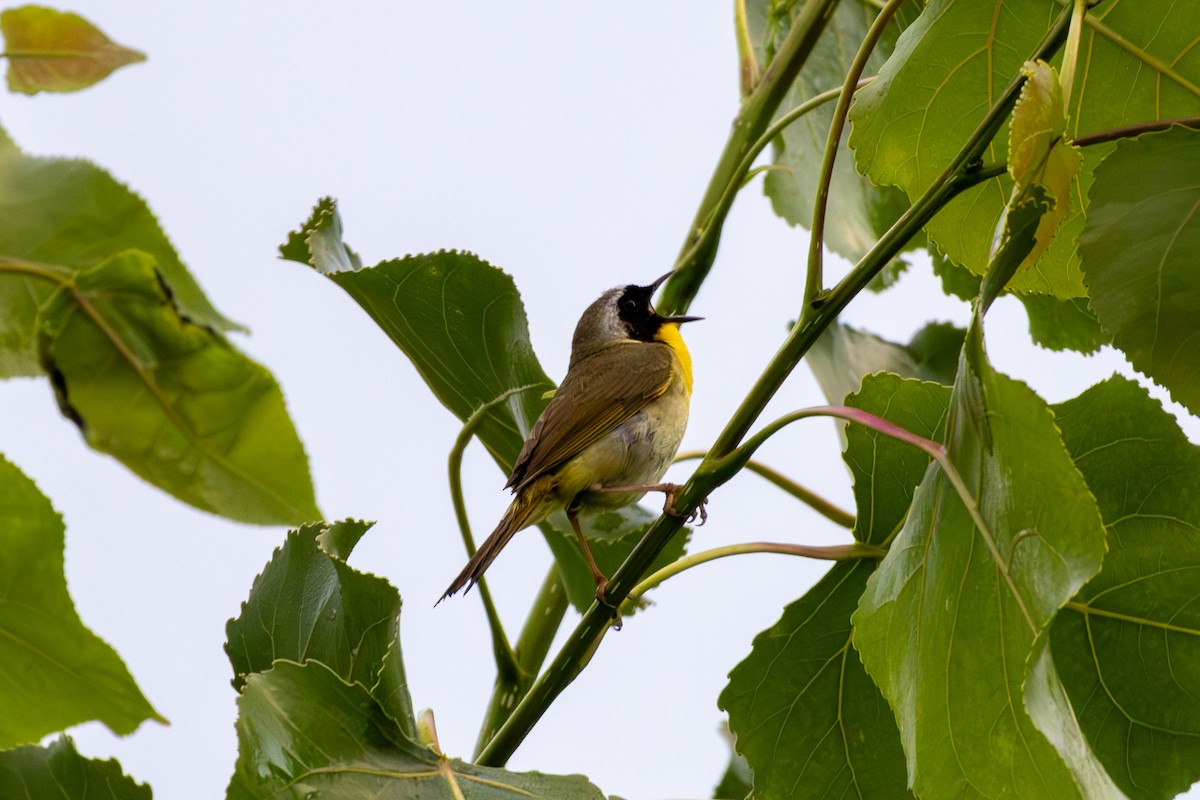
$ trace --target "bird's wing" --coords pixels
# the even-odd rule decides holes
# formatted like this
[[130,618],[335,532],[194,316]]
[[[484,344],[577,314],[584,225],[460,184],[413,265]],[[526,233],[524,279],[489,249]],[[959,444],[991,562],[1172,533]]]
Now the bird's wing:
[[[587,362],[570,371],[535,424],[515,464],[507,487],[519,491],[533,480],[569,460],[633,415],[652,400],[662,395],[671,384],[673,355],[667,345],[654,342],[627,341],[614,344],[587,358]],[[639,364],[637,369],[629,369],[629,360]]]

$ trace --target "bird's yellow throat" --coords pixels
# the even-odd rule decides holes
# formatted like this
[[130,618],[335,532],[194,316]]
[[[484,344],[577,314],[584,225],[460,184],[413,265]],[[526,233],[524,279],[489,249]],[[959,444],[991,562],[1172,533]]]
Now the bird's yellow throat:
[[655,339],[666,344],[672,349],[680,363],[682,372],[681,376],[688,394],[691,394],[693,382],[692,363],[688,349],[680,334],[678,323],[668,323],[662,325],[655,334]]

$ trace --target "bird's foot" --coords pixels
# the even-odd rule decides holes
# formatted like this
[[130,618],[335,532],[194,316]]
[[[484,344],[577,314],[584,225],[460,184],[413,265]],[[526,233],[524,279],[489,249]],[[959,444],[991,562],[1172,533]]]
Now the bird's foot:
[[599,483],[590,487],[590,491],[599,492],[618,493],[637,492],[642,493],[654,491],[664,493],[664,502],[663,511],[668,515],[685,518],[689,523],[699,518],[699,524],[703,525],[707,520],[708,515],[706,510],[707,498],[703,499],[695,510],[687,515],[682,514],[675,508],[675,500],[683,488],[683,484],[661,483],[607,486]]
[[663,512],[676,517],[684,517],[689,524],[699,518],[699,526],[704,525],[708,517],[706,509],[707,498],[702,499],[696,509],[686,516],[678,511],[675,506],[675,501],[683,486],[676,484],[662,484],[667,487],[663,489],[665,495]]
[[608,581],[601,576],[596,576],[596,591],[595,596],[598,603],[611,611],[613,618],[612,627],[619,631],[622,627],[622,616],[619,603],[615,603],[608,598],[607,591]]

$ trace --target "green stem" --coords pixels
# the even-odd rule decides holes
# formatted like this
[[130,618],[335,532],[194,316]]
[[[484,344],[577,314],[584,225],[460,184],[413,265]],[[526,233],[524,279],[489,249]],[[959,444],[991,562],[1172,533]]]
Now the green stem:
[[1070,104],[1083,26],[1089,0],[1075,0],[1066,44],[1064,48],[1062,67],[1060,74],[1060,82],[1063,98],[1063,111],[1066,116],[1070,117]]
[[[842,88],[838,87],[818,93],[796,107],[779,117],[763,134],[755,143],[750,152],[757,156],[788,127],[803,116],[825,103],[835,100],[841,95]],[[861,89],[875,80],[875,76],[868,76],[859,80],[855,86],[855,91]]]
[[[684,515],[691,514],[720,483],[714,474],[714,461],[734,450],[799,361],[841,311],[934,215],[955,195],[978,182],[976,176],[978,161],[1015,102],[1025,78],[1018,76],[1010,82],[952,162],[917,201],[829,294],[824,302],[806,307],[802,316],[717,439],[707,456],[677,496],[674,505]],[[593,602],[560,651],[496,735],[480,753],[477,764],[502,767],[558,695],[576,678],[608,631],[612,616],[611,608]],[[606,595],[615,603],[620,604],[683,525],[683,516],[663,515],[650,528],[609,582]],[[707,271],[707,267],[689,270],[667,285],[674,310],[687,305]],[[1069,9],[1059,17],[1030,57],[1046,59],[1061,45],[1070,16]],[[771,79],[772,63],[760,89]]]
[[[763,133],[809,55],[837,5],[839,0],[806,0],[778,51],[765,67],[761,79],[744,101],[699,207],[676,263],[677,274],[667,283],[658,305],[668,314],[678,314],[687,310],[712,266],[725,216],[715,213],[729,187],[741,185],[737,172],[746,154]],[[703,247],[697,247],[703,238]]]
[[75,271],[63,266],[23,260],[4,256],[0,256],[0,272],[8,272],[16,274],[22,274],[42,279],[63,287],[70,286],[74,282]]
[[860,543],[826,546],[761,542],[730,545],[691,554],[660,569],[636,585],[630,592],[626,602],[635,603],[648,591],[670,578],[696,566],[729,556],[759,553],[781,554],[821,560],[845,560],[869,558],[882,558],[887,552],[886,548]]
[[799,420],[815,417],[834,417],[865,425],[881,433],[919,448],[935,459],[944,455],[946,449],[941,444],[918,436],[884,419],[865,411],[847,406],[821,406],[803,409],[787,414],[771,422],[727,455],[719,459],[709,460],[708,467],[711,474],[723,483],[749,464],[752,455],[772,437],[784,428]]
[[807,273],[803,297],[803,307],[808,307],[823,290],[823,257],[824,233],[830,187],[835,162],[840,145],[852,98],[867,61],[892,18],[905,0],[889,0],[877,15],[862,42],[851,64],[839,93],[838,101],[831,120],[817,184],[810,235]]
[[[462,539],[469,558],[476,553],[476,545],[471,531],[462,488],[461,467],[465,450],[479,426],[489,415],[494,408],[514,395],[532,389],[534,384],[511,388],[478,407],[465,421],[448,456],[448,479],[454,511]],[[497,682],[516,680],[518,672],[516,661],[486,582],[482,579],[477,583],[479,596],[484,608],[492,639],[493,651],[497,669]]]
[[757,84],[760,78],[759,68],[750,37],[746,7],[746,0],[734,0],[735,16],[735,31],[739,65],[740,88],[743,97],[749,95]]
[[[807,488],[761,462],[750,460],[743,466],[746,470],[758,475],[802,502],[820,514],[841,527],[852,529],[855,523],[855,515],[839,507]],[[676,463],[687,460],[701,460],[707,455],[706,451],[697,451],[680,452],[675,459]]]
[[557,566],[553,564],[532,605],[514,651],[516,668],[513,680],[503,680],[499,670],[475,747],[476,757],[500,728],[532,685],[543,664],[569,604],[565,589]]
[[[481,579],[477,586],[491,633],[497,672],[492,693],[476,745],[477,752],[490,739],[528,690],[541,667],[565,614],[568,600],[557,567],[553,565],[533,604],[515,649],[510,645],[485,580]],[[510,389],[477,408],[468,418],[461,429],[449,456],[449,481],[456,519],[468,554],[473,555],[476,549],[469,522],[462,490],[461,465],[465,449],[479,426],[495,407],[515,394],[530,390],[542,384],[530,384]]]

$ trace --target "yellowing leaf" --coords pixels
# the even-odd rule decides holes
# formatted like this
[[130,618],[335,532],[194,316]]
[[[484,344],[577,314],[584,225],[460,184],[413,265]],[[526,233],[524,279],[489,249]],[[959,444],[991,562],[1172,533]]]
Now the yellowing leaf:
[[1041,168],[1050,151],[1063,135],[1066,120],[1063,112],[1061,87],[1056,71],[1044,61],[1027,61],[1021,71],[1027,79],[1014,110],[1010,128],[1008,169],[1020,189],[1027,186],[1029,182],[1039,180]]
[[1009,141],[1008,170],[1016,183],[1001,223],[1006,235],[1011,209],[1028,205],[1037,186],[1043,187],[1048,204],[1037,226],[1032,249],[1026,253],[1017,268],[1018,273],[1033,265],[1048,247],[1055,232],[1070,210],[1070,189],[1079,172],[1082,159],[1081,151],[1063,139],[1066,125],[1061,86],[1057,73],[1049,64],[1040,61],[1026,62],[1021,71],[1027,79],[1013,113]]
[[76,14],[39,6],[28,5],[0,12],[0,28],[6,43],[5,54],[9,60],[8,83],[10,91],[34,94],[40,91],[69,92],[84,89],[98,82],[120,67],[146,60],[145,54],[115,43],[88,21]]

